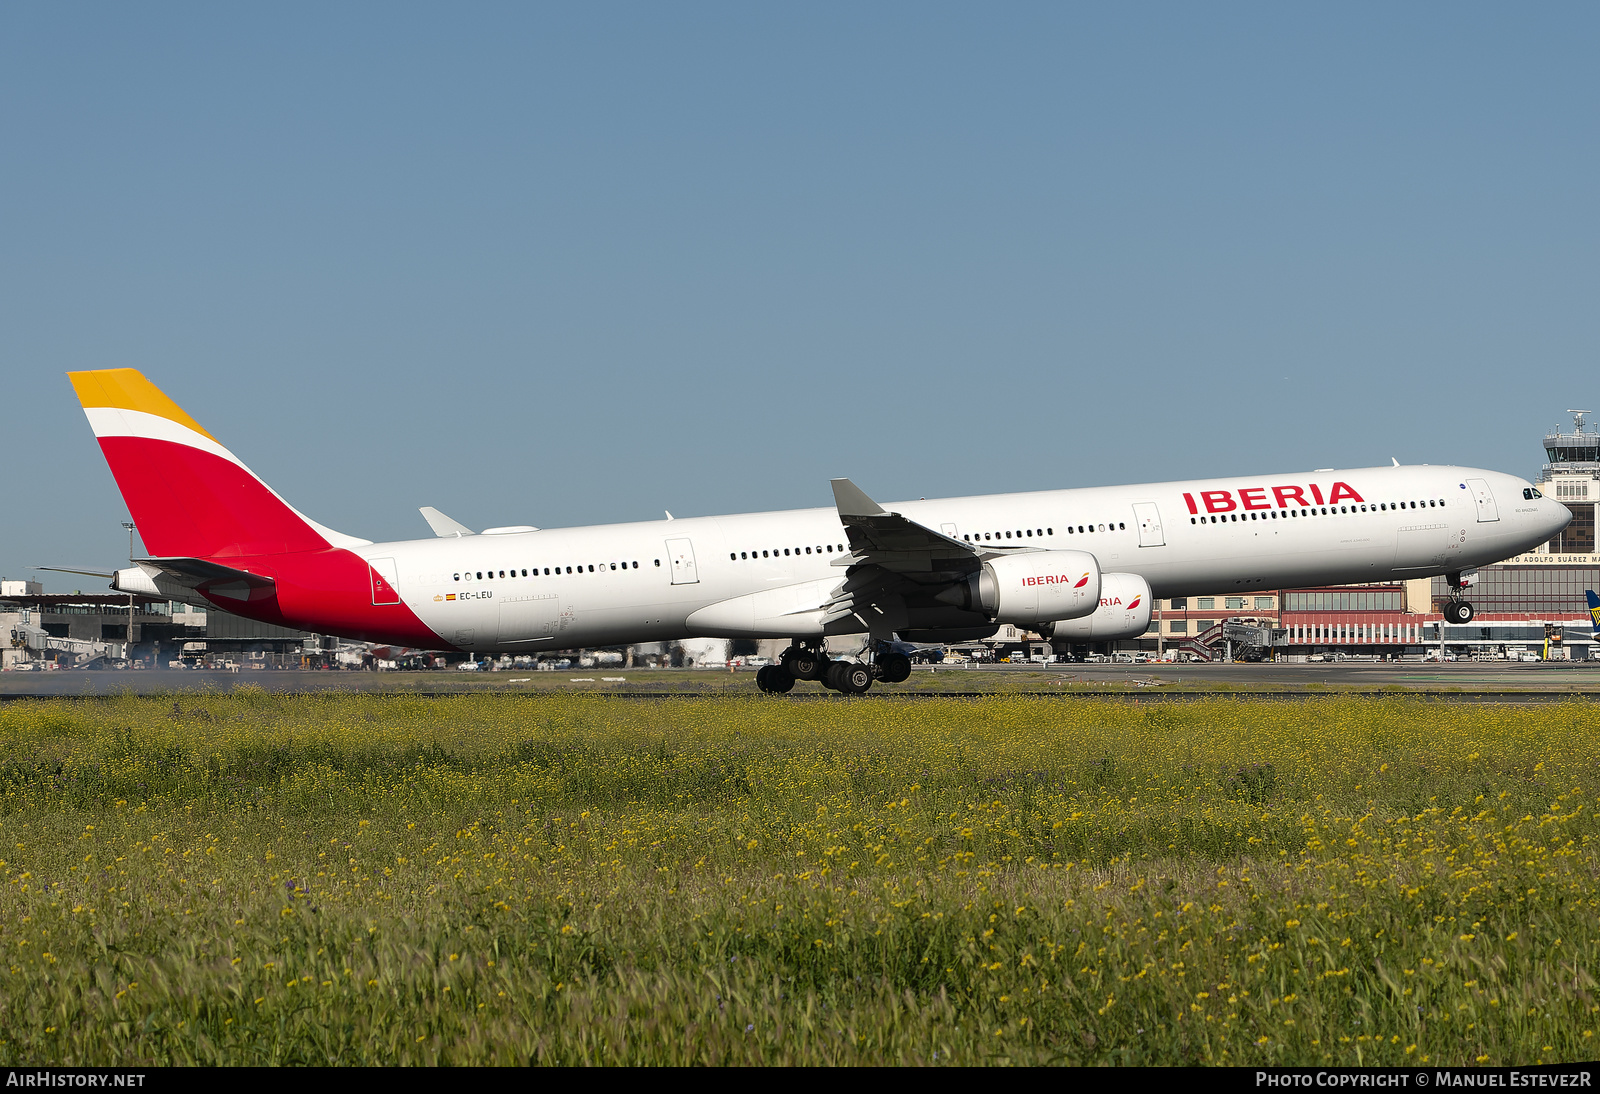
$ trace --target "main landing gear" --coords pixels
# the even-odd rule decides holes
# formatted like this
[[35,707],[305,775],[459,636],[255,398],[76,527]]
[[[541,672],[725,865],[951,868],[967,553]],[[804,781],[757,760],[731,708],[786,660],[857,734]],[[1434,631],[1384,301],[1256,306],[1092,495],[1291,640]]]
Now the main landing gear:
[[1472,605],[1464,600],[1451,600],[1442,608],[1445,620],[1453,624],[1463,624],[1470,623],[1475,616],[1475,611]]
[[874,682],[899,683],[910,677],[911,659],[892,648],[888,642],[874,640],[868,644],[869,661],[830,659],[819,643],[809,644],[796,643],[784,651],[778,664],[764,667],[758,671],[756,681],[759,689],[766,694],[783,694],[791,691],[797,680],[818,681],[826,688],[848,695],[866,694]]

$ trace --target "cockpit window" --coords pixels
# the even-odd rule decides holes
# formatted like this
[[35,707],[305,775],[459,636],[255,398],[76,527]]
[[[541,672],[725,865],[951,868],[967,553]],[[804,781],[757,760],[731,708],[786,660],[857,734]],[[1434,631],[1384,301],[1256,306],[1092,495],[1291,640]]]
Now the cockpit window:
[[1543,497],[1542,493],[1536,488],[1525,488],[1522,492],[1525,500],[1531,500],[1538,499]]

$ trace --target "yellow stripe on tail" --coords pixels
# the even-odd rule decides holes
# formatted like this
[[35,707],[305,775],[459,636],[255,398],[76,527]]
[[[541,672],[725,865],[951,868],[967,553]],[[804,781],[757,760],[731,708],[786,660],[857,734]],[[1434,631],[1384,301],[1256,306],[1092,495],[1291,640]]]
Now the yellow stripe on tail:
[[191,429],[215,442],[215,438],[137,370],[129,368],[71,372],[68,376],[84,409],[101,407],[133,410],[165,418]]

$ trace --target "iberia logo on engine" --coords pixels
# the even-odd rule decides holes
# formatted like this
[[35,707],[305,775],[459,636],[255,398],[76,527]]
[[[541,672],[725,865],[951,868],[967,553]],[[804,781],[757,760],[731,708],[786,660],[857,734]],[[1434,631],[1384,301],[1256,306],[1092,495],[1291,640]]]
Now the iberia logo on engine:
[[1049,575],[1033,577],[1023,577],[1021,581],[1022,585],[1029,586],[1064,584],[1072,583],[1074,588],[1082,588],[1087,584],[1091,575],[1090,572],[1086,572],[1076,581],[1068,575]]

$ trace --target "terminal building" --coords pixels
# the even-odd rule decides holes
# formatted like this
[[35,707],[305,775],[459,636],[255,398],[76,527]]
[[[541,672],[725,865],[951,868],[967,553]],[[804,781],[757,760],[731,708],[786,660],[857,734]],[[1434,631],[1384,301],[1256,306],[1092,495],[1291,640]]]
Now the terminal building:
[[88,593],[46,594],[38,581],[4,580],[0,582],[0,669],[16,671],[58,668],[149,667],[218,667],[297,668],[318,666],[335,647],[331,640],[318,635],[274,626],[224,612],[126,593]]
[[1235,655],[1297,659],[1320,655],[1421,656],[1440,653],[1456,657],[1600,659],[1587,606],[1586,590],[1600,590],[1600,555],[1595,552],[1596,505],[1600,502],[1600,435],[1588,426],[1588,412],[1574,412],[1572,431],[1556,429],[1544,437],[1545,461],[1535,481],[1541,492],[1572,510],[1573,522],[1553,540],[1528,553],[1479,570],[1469,596],[1478,614],[1469,624],[1446,623],[1441,608],[1451,598],[1444,577],[1395,583],[1320,589],[1286,589],[1248,596],[1220,595],[1159,600],[1147,636],[1124,646],[1148,654],[1210,660]]

